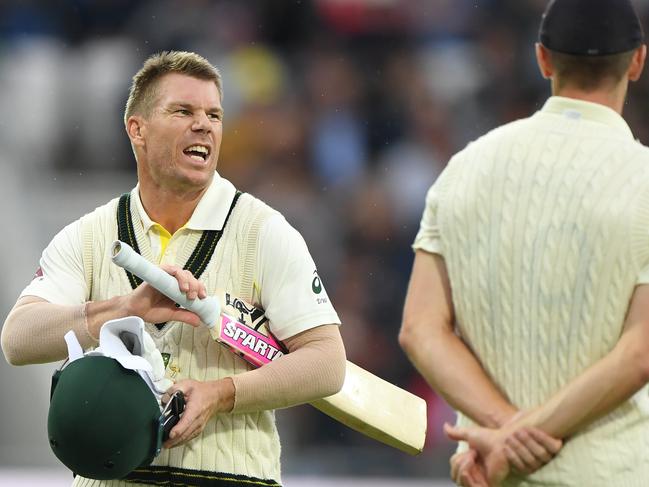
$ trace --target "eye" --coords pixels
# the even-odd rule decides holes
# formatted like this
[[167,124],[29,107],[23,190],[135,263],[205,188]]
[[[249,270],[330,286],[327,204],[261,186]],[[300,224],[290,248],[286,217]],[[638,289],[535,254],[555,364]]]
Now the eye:
[[221,113],[211,113],[208,115],[211,121],[221,121],[223,117]]
[[189,110],[185,109],[179,109],[175,111],[178,113],[182,115],[191,115],[191,112]]

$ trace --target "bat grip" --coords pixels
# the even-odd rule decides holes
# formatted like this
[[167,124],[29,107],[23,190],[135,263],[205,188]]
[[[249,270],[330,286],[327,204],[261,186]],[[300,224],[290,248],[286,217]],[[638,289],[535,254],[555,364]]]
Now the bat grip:
[[203,322],[211,329],[218,324],[221,308],[219,300],[213,296],[202,299],[189,300],[184,293],[180,291],[178,281],[172,276],[159,267],[153,264],[136,252],[126,243],[117,240],[111,245],[111,258],[114,263],[135,275],[184,308],[197,314]]

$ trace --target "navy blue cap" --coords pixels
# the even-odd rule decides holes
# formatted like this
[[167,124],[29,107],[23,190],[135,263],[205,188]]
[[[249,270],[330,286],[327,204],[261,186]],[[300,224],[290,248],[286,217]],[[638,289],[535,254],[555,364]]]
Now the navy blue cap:
[[640,46],[644,38],[643,30],[636,12],[630,0],[550,0],[542,19],[539,34],[539,40],[543,46],[553,51],[580,56],[605,56],[630,51]]

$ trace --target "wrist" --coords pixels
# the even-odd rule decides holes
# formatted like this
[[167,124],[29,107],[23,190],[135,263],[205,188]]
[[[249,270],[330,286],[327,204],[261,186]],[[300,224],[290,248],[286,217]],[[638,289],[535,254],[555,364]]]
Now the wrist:
[[486,426],[492,428],[500,428],[512,422],[519,415],[519,411],[512,407],[500,411],[494,412],[488,416]]
[[88,301],[85,306],[85,318],[87,333],[94,339],[98,341],[100,330],[104,323],[110,320],[130,316],[123,296],[117,296],[104,301]]
[[235,390],[234,383],[231,377],[228,377],[215,381],[214,386],[215,386],[216,402],[216,413],[229,413],[233,410],[235,399]]

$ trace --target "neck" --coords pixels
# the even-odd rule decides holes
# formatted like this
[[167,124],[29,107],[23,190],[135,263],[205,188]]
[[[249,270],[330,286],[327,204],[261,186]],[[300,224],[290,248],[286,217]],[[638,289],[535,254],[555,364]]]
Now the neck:
[[142,203],[147,214],[151,219],[161,225],[172,235],[189,220],[207,187],[197,191],[187,192],[172,191],[161,188],[155,188],[140,182],[139,192]]
[[617,84],[614,88],[606,90],[605,89],[589,91],[582,90],[569,86],[558,88],[553,82],[553,95],[560,96],[600,104],[615,110],[618,114],[622,115],[626,93],[627,84],[623,83]]

